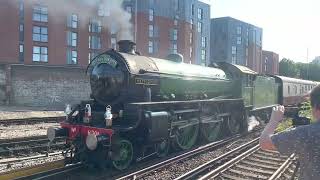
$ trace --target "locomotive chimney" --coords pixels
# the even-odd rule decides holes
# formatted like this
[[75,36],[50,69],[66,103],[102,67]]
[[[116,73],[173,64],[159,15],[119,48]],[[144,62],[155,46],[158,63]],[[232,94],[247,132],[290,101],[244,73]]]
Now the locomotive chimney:
[[119,52],[120,52],[132,54],[136,54],[135,51],[136,45],[137,44],[130,40],[121,40],[118,42]]

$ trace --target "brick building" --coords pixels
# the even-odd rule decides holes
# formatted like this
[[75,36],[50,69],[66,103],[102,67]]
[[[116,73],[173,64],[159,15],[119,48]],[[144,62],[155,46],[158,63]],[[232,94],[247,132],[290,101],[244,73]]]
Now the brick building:
[[267,51],[263,50],[262,55],[262,72],[260,73],[276,75],[279,74],[279,55],[276,53],[269,51]]
[[[103,12],[99,4],[92,6],[88,6],[85,2],[90,2],[83,0],[81,1],[69,0],[68,4],[72,4],[72,8],[66,4],[66,0],[2,0],[0,3],[0,23],[2,24],[0,28],[0,63],[11,63],[53,65],[68,65],[85,67],[88,63],[90,59],[99,53],[109,48],[115,48],[118,40],[112,27],[105,27],[104,25],[109,12]],[[197,0],[123,0],[123,8],[131,14],[131,21],[133,25],[132,34],[137,44],[137,49],[144,55],[162,58],[166,57],[170,53],[181,53],[185,58],[185,62],[190,63],[205,64],[209,61],[210,17],[210,6]]]
[[253,25],[247,23],[230,17],[223,17],[211,19],[211,38],[210,47],[211,59],[215,62],[222,62],[220,61],[246,66],[258,72],[262,72],[262,65],[261,61],[262,57],[262,29]]
[[[76,103],[82,100],[89,99],[90,90],[89,81],[85,74],[84,69],[93,57],[109,48],[116,48],[117,38],[117,33],[113,27],[105,27],[109,13],[102,9],[100,4],[93,4],[94,0],[0,0],[0,104],[7,104],[29,106],[63,106],[67,103]],[[193,63],[207,65],[209,61],[210,18],[210,6],[197,0],[124,0],[121,7],[131,15],[130,20],[133,25],[131,33],[139,51],[144,55],[162,58],[166,57],[169,53],[182,53],[185,63]]]

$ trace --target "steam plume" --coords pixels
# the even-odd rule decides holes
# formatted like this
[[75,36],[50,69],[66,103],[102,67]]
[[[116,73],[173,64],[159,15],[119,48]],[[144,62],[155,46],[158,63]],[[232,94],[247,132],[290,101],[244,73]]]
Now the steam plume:
[[107,12],[107,28],[108,26],[110,31],[115,30],[117,37],[118,40],[133,40],[132,29],[132,25],[130,21],[131,17],[131,14],[130,14],[122,8],[122,6],[123,0],[102,0],[102,5],[104,12]]
[[252,116],[248,118],[248,132],[252,131],[255,127],[259,125],[261,123],[253,116]]
[[[98,13],[97,7],[100,7],[102,11],[105,16],[106,21],[102,21],[102,27],[108,29],[111,33],[113,30],[117,37],[117,40],[125,40],[123,39],[133,40],[132,25],[130,21],[132,15],[130,14],[122,8],[123,0],[62,0],[51,0],[49,1],[45,1],[45,5],[48,5],[50,11],[49,12],[49,21],[55,21],[55,23],[65,23],[66,16],[74,12],[78,12],[81,16],[80,23],[80,28],[87,28],[87,24],[89,23],[90,18],[97,17]],[[25,5],[34,5],[36,1],[32,0],[24,0]],[[79,13],[78,3],[84,4],[86,8]],[[9,1],[17,5],[18,5],[17,1]]]

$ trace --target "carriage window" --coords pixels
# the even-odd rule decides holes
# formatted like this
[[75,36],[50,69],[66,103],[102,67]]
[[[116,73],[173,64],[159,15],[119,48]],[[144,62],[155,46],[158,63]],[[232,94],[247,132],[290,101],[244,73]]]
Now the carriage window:
[[294,87],[295,95],[298,93],[296,84]]
[[290,86],[288,84],[288,94],[290,94]]

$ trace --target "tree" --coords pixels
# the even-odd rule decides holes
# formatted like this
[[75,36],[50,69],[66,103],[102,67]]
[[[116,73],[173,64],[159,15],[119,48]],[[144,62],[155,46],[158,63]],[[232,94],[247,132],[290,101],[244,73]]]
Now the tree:
[[311,62],[314,64],[320,64],[320,56],[318,56]]
[[288,59],[284,58],[280,61],[279,66],[279,74],[283,76],[291,77],[295,78],[299,77],[299,73],[298,69],[296,65],[293,60]]

